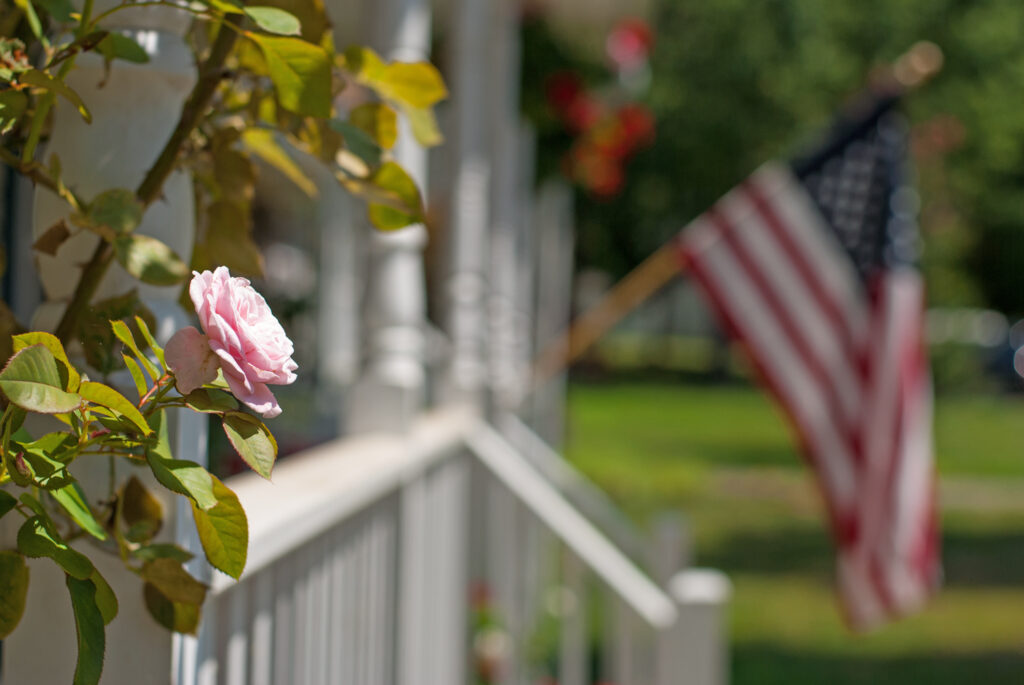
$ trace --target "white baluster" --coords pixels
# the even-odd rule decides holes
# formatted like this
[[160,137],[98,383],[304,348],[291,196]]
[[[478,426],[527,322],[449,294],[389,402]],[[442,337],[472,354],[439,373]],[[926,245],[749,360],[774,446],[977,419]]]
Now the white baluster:
[[[356,430],[387,430],[406,429],[423,404],[425,379],[424,366],[425,283],[422,253],[426,243],[425,226],[416,225],[389,233],[374,232],[371,237],[369,287],[366,318],[368,338],[368,358],[363,377],[357,385],[351,416],[351,427]],[[427,0],[387,0],[375,5],[374,46],[390,60],[417,61],[426,59],[429,49],[431,13]],[[413,138],[407,121],[402,117],[399,123],[399,137],[395,149],[395,158],[410,174],[425,195],[426,181],[426,151]]]
[[445,286],[449,307],[447,326],[452,345],[452,357],[443,389],[449,397],[480,401],[487,378],[486,351],[486,297],[488,289],[488,240],[490,161],[487,148],[488,118],[483,116],[489,100],[488,77],[489,34],[486,30],[490,16],[488,0],[460,0],[452,5],[451,29],[454,34],[452,53],[453,77],[451,88],[454,105],[454,116],[449,139],[455,158],[453,166],[454,180],[451,198],[451,232],[449,238],[450,272]]

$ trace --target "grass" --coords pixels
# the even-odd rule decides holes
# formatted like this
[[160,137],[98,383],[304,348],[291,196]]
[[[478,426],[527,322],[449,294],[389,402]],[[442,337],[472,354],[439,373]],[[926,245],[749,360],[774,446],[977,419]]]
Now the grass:
[[819,498],[793,449],[784,419],[764,397],[749,388],[654,384],[590,384],[571,387],[567,446],[569,457],[641,524],[663,509],[681,509],[692,523],[696,563],[725,569],[734,583],[731,620],[734,684],[868,683],[1024,683],[1024,430],[1024,400],[1012,396],[940,398],[936,407],[936,448],[942,484],[945,587],[923,612],[865,636],[851,636],[841,624],[832,589],[833,553],[822,523]]

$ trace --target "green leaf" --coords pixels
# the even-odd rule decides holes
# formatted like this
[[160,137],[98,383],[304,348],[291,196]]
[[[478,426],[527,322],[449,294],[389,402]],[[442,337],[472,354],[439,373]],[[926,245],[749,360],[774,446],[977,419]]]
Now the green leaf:
[[202,510],[212,509],[218,503],[214,488],[214,479],[202,466],[190,461],[173,459],[170,452],[165,412],[161,410],[150,417],[150,422],[158,436],[157,444],[147,449],[146,458],[156,479],[163,485],[174,492],[188,496]]
[[85,494],[78,483],[72,483],[50,493],[80,527],[97,539],[103,540],[107,538],[107,534],[101,525],[96,521],[87,501]]
[[195,634],[197,630],[200,616],[200,609],[198,605],[175,603],[162,594],[154,585],[147,582],[144,586],[144,599],[148,610],[158,624],[172,631],[188,634]]
[[165,557],[161,557],[148,562],[143,566],[141,574],[144,580],[156,587],[162,594],[173,602],[200,605],[205,601],[207,586],[195,579],[185,570],[180,562]]
[[249,32],[247,36],[258,45],[263,54],[281,106],[294,113],[324,118],[329,117],[331,108],[331,60],[329,54],[322,48],[298,38],[268,36]]
[[244,10],[240,1],[232,0],[199,0],[204,4],[228,14],[242,14]]
[[72,14],[74,10],[69,0],[34,0],[34,2],[44,8],[54,20],[65,23],[72,21]]
[[80,375],[70,361],[62,344],[58,338],[52,334],[40,331],[33,331],[12,336],[14,353],[32,345],[44,345],[64,367],[67,374],[67,381],[64,388],[70,392],[76,392],[80,381]]
[[351,123],[337,119],[331,119],[329,123],[331,128],[343,136],[346,149],[363,161],[369,168],[376,167],[381,161],[381,149],[371,136],[371,135]]
[[79,386],[78,393],[83,399],[110,409],[118,415],[127,419],[136,426],[146,435],[152,434],[152,430],[141,413],[128,399],[112,388],[101,383],[90,381],[84,381]]
[[0,489],[0,517],[2,517],[11,511],[16,506],[17,502],[16,498],[7,492]]
[[134,40],[129,36],[118,33],[110,33],[97,46],[99,51],[110,61],[115,58],[134,63],[142,64],[150,62],[150,57],[145,50]]
[[301,31],[301,25],[299,20],[289,12],[275,7],[261,6],[249,6],[244,9],[245,14],[257,24],[261,29],[270,33],[283,35],[298,36]]
[[19,118],[24,112],[28,104],[28,98],[22,91],[11,89],[0,91],[0,134],[5,134],[13,128]]
[[216,568],[236,579],[241,576],[246,563],[248,543],[248,528],[246,516],[235,494],[212,475],[217,505],[206,512],[193,504],[192,511],[201,543],[208,561]]
[[433,147],[441,144],[444,140],[432,108],[416,108],[405,106],[402,110],[406,116],[413,134],[417,141],[425,147]]
[[397,115],[393,109],[384,103],[367,103],[357,107],[350,112],[349,122],[353,125],[369,135],[381,148],[388,149],[392,148],[396,141],[398,132],[397,123]]
[[33,5],[29,0],[14,0],[14,3],[24,11],[30,27],[34,35],[46,46],[48,42],[43,33],[42,25]]
[[119,609],[119,604],[115,594],[109,584],[96,569],[90,577],[90,578],[96,589],[96,604],[100,611],[104,625],[109,625],[112,620],[117,616]]
[[29,580],[29,570],[22,555],[12,551],[0,551],[0,639],[5,639],[17,626],[24,612]]
[[57,361],[52,352],[40,343],[22,349],[15,354],[0,373],[0,388],[10,401],[22,408],[30,411],[53,414],[72,411],[80,406],[82,400],[77,394],[63,391],[64,386],[57,367]]
[[32,558],[46,557],[52,559],[67,573],[75,578],[86,579],[90,577],[94,568],[92,562],[82,554],[71,548],[62,540],[53,527],[37,515],[25,522],[18,531],[17,538],[17,545],[22,554]]
[[394,162],[385,162],[371,178],[370,182],[398,204],[370,203],[368,207],[370,219],[374,226],[381,230],[395,230],[421,221],[423,216],[421,200],[419,190],[413,180],[403,168]]
[[70,594],[76,626],[78,646],[78,657],[72,685],[96,685],[99,681],[102,672],[105,647],[104,617],[97,601],[97,586],[90,580],[67,576],[66,583]]
[[282,173],[301,190],[311,197],[317,197],[317,190],[316,186],[278,143],[273,132],[267,129],[249,128],[242,133],[242,143],[247,146],[251,152],[259,157]]
[[86,122],[91,123],[91,114],[79,95],[64,83],[39,70],[34,69],[21,73],[18,78],[20,83],[38,87],[61,95],[73,104]]
[[395,62],[385,66],[383,72],[372,85],[382,96],[413,108],[423,108],[430,107],[447,97],[448,93],[440,73],[434,66],[427,62],[406,63]]
[[133,542],[146,542],[150,540],[158,533],[162,526],[164,513],[162,505],[149,491],[138,478],[132,476],[125,485],[121,494],[121,517],[129,528],[126,537]]
[[166,370],[166,365],[163,348],[157,343],[146,322],[141,316],[135,315],[134,320],[141,334],[149,347],[157,358],[162,368]]
[[26,492],[20,495],[19,500],[40,517],[47,521],[49,520],[48,515],[39,500],[30,494]]
[[263,257],[252,237],[249,213],[249,208],[228,200],[218,200],[210,205],[207,212],[206,255],[212,263],[225,266],[233,273],[254,276],[263,275]]
[[105,227],[118,236],[126,235],[134,231],[141,222],[145,210],[133,191],[121,188],[115,188],[101,193],[94,198],[89,205],[85,218],[90,225],[96,227]]
[[147,391],[147,385],[141,369],[136,361],[132,358],[126,355],[122,354],[125,365],[131,375],[140,399],[144,396]]
[[168,286],[182,283],[190,274],[188,267],[174,251],[160,240],[149,236],[131,234],[116,238],[113,243],[116,258],[129,274],[146,283],[159,286]]
[[223,428],[229,440],[239,455],[256,473],[269,480],[277,454],[277,444],[269,430],[260,420],[248,414],[240,412],[234,412],[223,415]]
[[140,350],[128,325],[119,320],[109,322],[115,336],[129,349],[130,349],[154,381],[160,376],[156,368],[148,358]]
[[186,395],[184,399],[187,406],[195,411],[205,413],[221,413],[238,409],[238,403],[233,396],[226,392],[217,390],[200,388]]
[[156,543],[140,547],[133,552],[134,557],[142,561],[151,561],[158,558],[167,558],[172,559],[181,563],[185,563],[194,558],[194,555],[178,546],[167,543]]

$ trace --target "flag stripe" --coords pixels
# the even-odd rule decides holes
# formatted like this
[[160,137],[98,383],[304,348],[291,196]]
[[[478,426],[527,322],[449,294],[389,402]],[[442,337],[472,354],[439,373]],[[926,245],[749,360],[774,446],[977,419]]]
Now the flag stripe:
[[[695,276],[718,305],[716,309],[730,324],[747,346],[766,382],[787,409],[802,440],[808,444],[807,455],[821,476],[821,482],[836,511],[834,517],[838,523],[843,522],[855,508],[853,459],[830,414],[820,402],[820,386],[786,342],[786,338],[757,287],[749,281],[748,274],[736,261],[728,245],[712,223],[702,222],[704,226],[688,231],[688,238],[694,238],[683,253]],[[690,244],[699,242],[698,231],[702,228],[713,243],[699,246],[699,258],[691,251]]]
[[749,193],[729,193],[723,200],[718,215],[728,217],[728,228],[723,227],[726,237],[771,302],[775,313],[783,320],[792,340],[814,372],[828,395],[837,416],[843,419],[843,433],[850,439],[858,421],[861,408],[861,385],[856,357],[846,348],[844,331],[821,305],[821,300],[810,295],[823,289],[823,283],[811,285],[799,278],[799,264],[803,259],[781,245],[773,231],[765,230],[771,221],[764,213],[765,203],[754,203]]
[[[933,462],[931,457],[929,384],[921,334],[923,314],[920,279],[910,268],[875,269],[871,288],[864,281],[869,268],[851,258],[883,254],[883,250],[851,244],[847,253],[805,189],[786,168],[769,164],[757,172],[679,234],[679,254],[734,337],[744,346],[765,384],[783,406],[820,485],[838,546],[838,580],[844,613],[852,625],[866,628],[916,608],[932,589],[938,576]],[[831,178],[830,203],[843,200],[836,193],[857,179]],[[864,239],[887,235],[884,230],[871,230]],[[855,218],[838,215],[849,231]]]

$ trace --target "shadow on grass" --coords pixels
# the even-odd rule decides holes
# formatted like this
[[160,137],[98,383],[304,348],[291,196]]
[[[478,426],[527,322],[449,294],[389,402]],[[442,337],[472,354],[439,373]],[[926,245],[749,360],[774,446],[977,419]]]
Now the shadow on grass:
[[[768,531],[744,532],[730,536],[722,543],[699,553],[698,563],[735,573],[778,574],[804,574],[831,579],[834,562],[834,548],[824,529],[814,529],[798,526],[787,526]],[[1024,581],[1024,532],[994,531],[990,533],[947,530],[943,536],[943,558],[946,586],[975,587],[1020,587]]]
[[823,683],[830,685],[902,685],[917,684],[940,685],[1021,683],[1024,676],[1024,653],[1001,651],[959,654],[931,653],[886,657],[879,656],[865,657],[798,652],[770,645],[755,644],[734,646],[732,656],[732,685],[807,685]]

